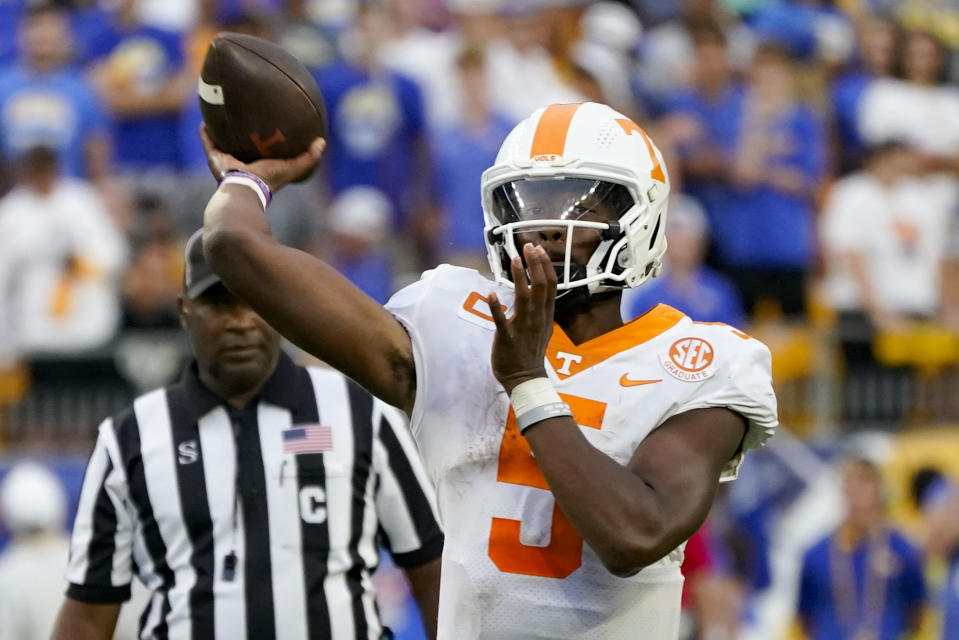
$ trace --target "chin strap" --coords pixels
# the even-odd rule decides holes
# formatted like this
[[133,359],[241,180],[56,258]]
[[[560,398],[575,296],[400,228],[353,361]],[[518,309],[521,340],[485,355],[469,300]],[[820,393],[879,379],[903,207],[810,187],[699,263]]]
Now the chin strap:
[[[554,317],[558,318],[576,314],[586,309],[589,305],[591,297],[587,286],[580,286],[557,292],[554,309]],[[570,272],[571,278],[580,278],[585,277],[587,270],[586,265],[573,265]],[[557,277],[562,277],[563,268],[558,266],[553,267],[557,272]]]
[[[576,297],[574,294],[579,291],[586,293],[588,298],[587,287],[581,286],[557,291],[556,300],[567,298]],[[570,276],[571,280],[585,278],[587,273],[587,266],[579,264],[572,264],[570,271]],[[554,271],[556,272],[558,281],[562,280],[564,273],[564,269],[562,266],[554,265]]]

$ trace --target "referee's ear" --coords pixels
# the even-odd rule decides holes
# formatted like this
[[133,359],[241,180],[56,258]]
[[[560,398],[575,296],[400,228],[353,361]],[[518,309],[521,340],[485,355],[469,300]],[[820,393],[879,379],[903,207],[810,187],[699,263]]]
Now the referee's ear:
[[182,293],[177,295],[177,300],[178,314],[181,326],[184,330],[188,330],[186,318],[188,314],[186,299]]

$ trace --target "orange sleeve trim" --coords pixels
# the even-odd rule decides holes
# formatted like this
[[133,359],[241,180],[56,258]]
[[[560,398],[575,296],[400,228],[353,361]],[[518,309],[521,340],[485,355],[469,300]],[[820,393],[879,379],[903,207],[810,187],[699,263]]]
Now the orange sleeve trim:
[[[489,299],[477,292],[471,292],[466,300],[463,304],[463,309],[468,312],[474,315],[490,322],[495,322],[491,315],[479,309],[489,309]],[[500,308],[505,312],[508,308],[500,304]]]
[[752,339],[752,336],[726,323],[720,322],[693,321],[693,324],[699,325],[716,326],[722,326],[730,329],[733,334],[742,339],[747,340]]

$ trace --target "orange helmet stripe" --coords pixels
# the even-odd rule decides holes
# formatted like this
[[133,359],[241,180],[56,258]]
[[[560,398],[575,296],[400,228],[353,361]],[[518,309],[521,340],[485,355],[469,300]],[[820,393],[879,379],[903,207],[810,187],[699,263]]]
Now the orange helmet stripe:
[[550,155],[563,156],[566,140],[571,120],[581,104],[556,104],[547,107],[539,119],[533,139],[530,154],[530,159],[544,155]]

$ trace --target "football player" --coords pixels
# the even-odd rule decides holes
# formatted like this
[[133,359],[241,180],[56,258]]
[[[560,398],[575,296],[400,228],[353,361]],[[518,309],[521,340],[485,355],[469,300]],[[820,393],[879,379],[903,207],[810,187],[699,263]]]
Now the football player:
[[441,264],[381,307],[327,265],[273,240],[263,207],[272,191],[311,169],[323,152],[321,139],[298,158],[241,164],[204,140],[214,175],[230,172],[206,208],[204,242],[210,263],[225,282],[286,336],[411,415],[411,427],[437,491],[446,536],[438,634],[446,639],[675,638],[678,632],[683,544],[705,519],[720,481],[734,479],[746,450],[762,445],[778,423],[767,347],[731,326],[699,323],[662,304],[624,325],[619,311],[622,288],[638,286],[660,271],[669,183],[660,152],[640,126],[603,104],[552,105],[534,113],[511,132],[481,183],[492,282],[474,271]]

